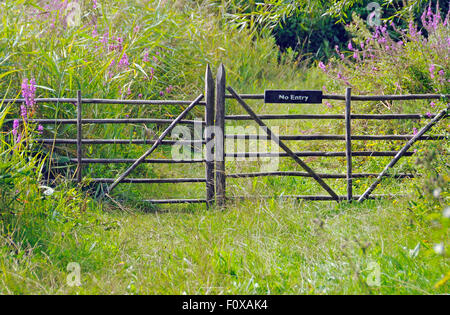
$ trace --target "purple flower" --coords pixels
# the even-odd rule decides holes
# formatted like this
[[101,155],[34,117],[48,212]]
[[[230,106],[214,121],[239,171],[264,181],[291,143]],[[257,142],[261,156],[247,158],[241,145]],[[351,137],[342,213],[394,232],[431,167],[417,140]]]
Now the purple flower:
[[440,70],[438,73],[439,75],[443,77],[445,75],[445,71],[444,70]]
[[430,118],[432,117],[432,114],[429,112],[427,112],[426,115],[429,119]]
[[150,70],[150,80],[152,80],[154,76],[155,71],[153,67],[151,67]]
[[28,119],[27,118],[27,107],[25,105],[21,105],[21,115],[24,120]]
[[99,41],[105,45],[105,49],[106,47],[107,42],[108,44],[109,38],[109,33],[107,30],[103,35],[101,39]]
[[348,49],[351,50],[353,50],[352,42],[350,40],[348,44]]
[[334,107],[328,102],[325,102],[325,104],[329,109],[330,107],[330,109]]
[[413,134],[416,135],[418,134],[418,132],[417,128],[414,127],[413,130]]
[[144,97],[143,96],[141,93],[137,96],[140,98]]
[[145,62],[149,62],[150,61],[149,58],[149,54],[148,50],[146,50],[144,55],[143,60]]
[[13,122],[13,128],[12,132],[15,138],[17,136],[18,132],[19,124],[19,120],[15,119]]
[[173,87],[174,86],[170,85],[166,88],[166,93],[169,94],[173,91]]
[[435,77],[434,73],[435,69],[435,65],[433,64],[431,64],[429,68],[430,75],[433,80]]
[[93,9],[96,9],[97,7],[97,0],[93,0]]
[[124,53],[121,59],[118,64],[119,64],[119,66],[123,68],[127,68],[129,66],[129,62],[128,57],[126,53]]
[[430,105],[433,109],[436,105],[435,102],[431,102]]
[[42,125],[38,125],[38,128],[37,129],[39,134],[42,134],[44,129]]
[[159,94],[160,96],[164,96],[164,92],[162,91],[160,91]]
[[[36,83],[34,79],[31,79],[28,83],[28,79],[25,78],[22,82],[21,88],[22,90],[22,96],[24,97],[26,106],[32,109],[33,109],[36,102],[35,101],[35,95],[36,89],[35,85]],[[26,111],[22,110],[22,115],[23,117],[25,112],[25,117],[23,118],[26,118]]]
[[326,67],[324,63],[321,61],[319,63],[319,67],[324,71],[326,71]]

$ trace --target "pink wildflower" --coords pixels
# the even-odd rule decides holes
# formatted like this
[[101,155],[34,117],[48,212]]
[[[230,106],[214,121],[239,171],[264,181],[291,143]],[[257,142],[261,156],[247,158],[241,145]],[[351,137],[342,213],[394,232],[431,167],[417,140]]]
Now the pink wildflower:
[[433,64],[431,64],[429,70],[431,78],[434,79],[435,77],[434,70],[435,72],[435,65]]
[[13,122],[13,128],[12,132],[15,138],[17,136],[18,132],[19,124],[19,120],[15,119]]
[[36,93],[35,80],[31,79],[28,83],[28,79],[24,79],[21,86],[22,90],[22,96],[23,96],[25,100],[26,106],[30,108],[34,108],[35,102],[35,91]]
[[120,61],[119,62],[119,66],[123,68],[127,68],[129,66],[129,62],[128,57],[126,53],[124,53]]
[[319,63],[319,67],[324,71],[326,71],[326,67],[324,63],[321,61]]
[[38,125],[38,128],[37,129],[39,134],[42,134],[44,129],[42,125]]

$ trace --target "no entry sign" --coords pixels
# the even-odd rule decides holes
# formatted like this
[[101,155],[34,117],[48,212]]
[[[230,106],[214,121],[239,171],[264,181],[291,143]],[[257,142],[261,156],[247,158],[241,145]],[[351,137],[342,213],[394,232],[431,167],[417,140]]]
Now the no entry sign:
[[264,99],[265,103],[291,103],[298,104],[296,103],[303,104],[317,104],[322,103],[323,93],[322,91],[297,90],[265,90]]

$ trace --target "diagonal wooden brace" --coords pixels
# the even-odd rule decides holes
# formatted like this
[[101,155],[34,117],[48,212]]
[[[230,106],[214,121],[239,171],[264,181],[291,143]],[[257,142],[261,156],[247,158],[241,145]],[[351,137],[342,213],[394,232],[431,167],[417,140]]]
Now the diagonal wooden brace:
[[232,95],[256,122],[262,127],[267,134],[271,140],[275,141],[279,146],[309,174],[330,194],[335,201],[339,202],[340,200],[337,194],[324,182],[322,178],[309,167],[291,150],[280,140],[278,136],[273,133],[267,126],[255,113],[236,92],[230,87],[226,88]]
[[370,186],[358,200],[358,202],[361,202],[368,198],[375,188],[376,188],[388,171],[391,168],[398,162],[416,141],[417,141],[429,130],[438,122],[447,115],[450,106],[440,112],[431,122],[424,127],[410,140],[408,142],[396,155],[391,161],[378,176],[374,183]]
[[108,194],[127,176],[140,164],[161,144],[164,139],[181,120],[185,118],[188,113],[203,99],[204,95],[202,94],[195,99],[176,119],[172,122],[156,141],[153,146],[138,159],[122,174],[108,187]]

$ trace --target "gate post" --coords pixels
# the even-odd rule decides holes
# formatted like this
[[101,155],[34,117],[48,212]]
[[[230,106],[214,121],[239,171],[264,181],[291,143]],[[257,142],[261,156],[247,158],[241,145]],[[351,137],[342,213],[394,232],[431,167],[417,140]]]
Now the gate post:
[[82,103],[81,92],[79,89],[77,92],[77,183],[81,183],[82,179]]
[[205,97],[206,101],[205,112],[205,117],[206,127],[204,135],[206,143],[206,151],[205,155],[206,161],[206,202],[208,209],[214,201],[215,194],[214,175],[214,149],[213,136],[214,119],[215,93],[214,80],[212,74],[209,63],[206,68],[205,81]]
[[346,141],[346,147],[347,169],[347,198],[348,202],[352,202],[353,198],[352,183],[353,179],[352,178],[352,157],[351,134],[351,94],[352,88],[347,88],[345,97],[346,101],[345,119],[346,133],[345,137]]
[[215,123],[216,131],[221,131],[215,137],[215,149],[216,171],[216,204],[221,207],[225,205],[226,192],[225,161],[225,102],[226,80],[226,76],[224,66],[222,63],[218,69],[216,85],[216,104]]

